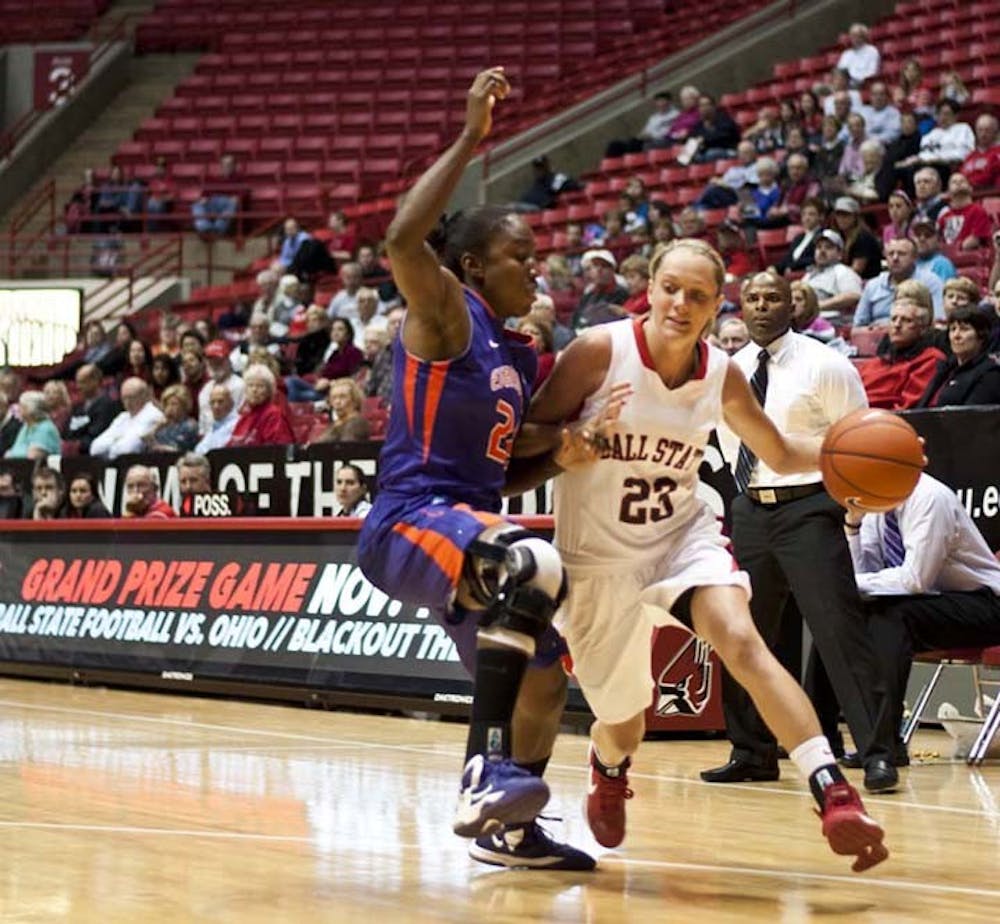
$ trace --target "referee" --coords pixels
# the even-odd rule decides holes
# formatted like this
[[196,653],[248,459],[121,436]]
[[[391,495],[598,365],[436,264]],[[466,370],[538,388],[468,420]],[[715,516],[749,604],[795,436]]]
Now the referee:
[[[750,611],[766,643],[776,647],[782,614],[790,594],[806,622],[842,708],[865,771],[864,786],[873,793],[894,790],[899,778],[892,760],[894,733],[884,684],[867,628],[865,611],[855,583],[851,556],[844,534],[844,511],[824,490],[819,472],[779,476],[753,455],[728,428],[720,428],[720,444],[734,471],[739,491],[732,508],[734,552],[740,566],[750,574],[753,591]],[[860,377],[849,360],[818,341],[791,331],[792,306],[789,283],[772,270],[753,275],[742,290],[742,310],[752,341],[733,356],[772,421],[786,435],[821,438],[830,425],[853,410],[868,406]],[[701,773],[703,780],[722,783],[778,779],[777,743],[747,694],[727,673],[723,676],[723,708],[732,749],[728,764]]]

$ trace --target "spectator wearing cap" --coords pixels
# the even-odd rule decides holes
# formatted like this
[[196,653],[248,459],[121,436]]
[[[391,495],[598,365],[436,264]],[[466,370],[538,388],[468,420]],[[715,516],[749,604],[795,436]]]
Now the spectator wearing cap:
[[956,172],[951,175],[948,182],[949,205],[942,210],[937,219],[938,228],[946,246],[962,251],[975,250],[988,245],[992,234],[992,222],[984,208],[972,198],[972,185],[964,175]]
[[916,280],[925,286],[931,298],[935,317],[944,318],[942,281],[932,272],[918,269],[916,243],[908,238],[901,238],[890,242],[885,251],[888,269],[866,283],[853,318],[853,327],[886,326],[889,322],[898,287],[908,280]]
[[966,157],[961,166],[960,171],[976,190],[989,189],[1000,185],[1000,146],[997,142],[1000,125],[996,116],[989,113],[983,113],[976,119],[974,131],[977,147]]
[[916,215],[912,221],[909,235],[916,245],[917,251],[917,268],[931,272],[944,282],[956,276],[957,272],[954,264],[940,249],[940,237],[936,221],[930,217]]
[[923,284],[912,279],[904,282],[897,288],[887,335],[878,346],[876,357],[861,365],[859,369],[871,406],[894,410],[903,410],[915,407],[925,392],[936,371],[938,362],[945,359],[944,354],[932,344],[930,331],[933,309],[930,293]]
[[588,327],[625,317],[622,307],[629,297],[629,290],[617,280],[616,274],[617,262],[610,251],[603,249],[592,249],[583,253],[582,262],[587,284],[572,319],[572,326],[576,332]]
[[883,228],[882,233],[883,248],[893,240],[909,236],[911,224],[914,216],[914,206],[911,198],[904,190],[898,189],[891,192],[887,201],[887,205],[890,219]]
[[860,214],[861,208],[857,200],[849,196],[841,196],[835,200],[833,212],[835,226],[844,239],[844,253],[842,259],[848,265],[863,279],[871,279],[881,271],[882,249],[879,240],[863,225]]
[[831,229],[825,229],[820,232],[815,244],[815,264],[806,271],[804,281],[814,289],[819,300],[819,311],[836,311],[842,314],[852,313],[860,298],[863,285],[861,278],[853,269],[841,262],[844,249],[844,241],[839,233]]
[[205,360],[208,370],[209,378],[199,391],[197,400],[198,426],[199,433],[204,434],[208,432],[212,425],[214,417],[211,405],[211,395],[214,387],[222,385],[231,393],[233,407],[238,407],[242,404],[245,391],[244,381],[233,370],[230,357],[231,351],[230,343],[223,340],[214,340],[205,347]]
[[274,374],[264,364],[254,363],[249,366],[244,374],[245,400],[228,446],[233,447],[245,447],[275,445],[288,445],[294,443],[294,435],[289,421],[275,400],[277,386]]
[[862,85],[864,81],[880,73],[881,61],[880,53],[877,48],[869,42],[869,32],[867,26],[861,23],[853,23],[848,34],[849,46],[841,54],[837,63],[837,68],[847,72],[853,85],[858,86]]

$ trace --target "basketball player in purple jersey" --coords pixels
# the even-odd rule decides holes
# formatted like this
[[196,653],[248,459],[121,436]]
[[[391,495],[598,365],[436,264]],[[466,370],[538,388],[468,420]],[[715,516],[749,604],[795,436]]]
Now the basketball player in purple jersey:
[[478,144],[489,133],[493,108],[511,89],[502,67],[480,72],[469,90],[464,131],[407,194],[386,236],[394,279],[409,306],[396,349],[392,413],[380,460],[377,498],[363,526],[358,547],[359,564],[370,581],[395,598],[428,606],[442,621],[476,682],[465,764],[453,828],[458,835],[476,839],[469,849],[473,858],[496,865],[575,870],[592,870],[595,861],[579,850],[554,842],[534,820],[550,796],[542,774],[551,752],[565,700],[566,681],[559,658],[566,648],[550,623],[566,589],[561,559],[549,543],[498,516],[508,465],[517,439],[517,454],[555,453],[562,463],[586,457],[560,428],[537,426],[521,431],[536,369],[529,340],[505,329],[505,319],[527,314],[535,296],[535,243],[530,227],[515,213],[491,206],[472,210],[446,223],[442,263],[427,241]]

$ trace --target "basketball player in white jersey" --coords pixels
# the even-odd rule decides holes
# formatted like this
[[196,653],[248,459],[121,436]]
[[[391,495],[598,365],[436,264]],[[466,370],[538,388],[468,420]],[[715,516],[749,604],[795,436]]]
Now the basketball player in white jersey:
[[764,414],[744,376],[725,353],[700,338],[720,307],[725,269],[719,255],[702,241],[683,239],[667,245],[652,259],[649,316],[597,326],[569,344],[531,406],[529,420],[553,425],[602,407],[614,384],[629,382],[634,393],[621,411],[617,432],[597,463],[563,473],[555,482],[555,540],[569,576],[569,596],[555,619],[570,648],[577,679],[596,718],[591,730],[588,822],[599,844],[618,847],[625,834],[625,800],[632,797],[626,774],[645,732],[644,713],[652,699],[651,636],[654,626],[678,620],[710,644],[753,701],[809,783],[821,812],[823,833],[836,853],[856,856],[853,868],[860,873],[888,857],[881,826],[867,815],[859,796],[840,773],[808,698],[770,652],[754,626],[749,609],[750,579],[735,565],[717,519],[696,494],[699,464],[712,429],[723,419],[757,456],[779,472],[817,469],[818,441],[783,437]]

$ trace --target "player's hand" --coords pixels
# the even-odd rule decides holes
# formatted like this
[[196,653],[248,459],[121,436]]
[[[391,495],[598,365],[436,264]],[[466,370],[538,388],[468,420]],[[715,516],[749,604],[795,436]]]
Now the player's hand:
[[492,125],[492,111],[496,101],[505,99],[509,94],[511,88],[503,67],[493,67],[479,73],[468,91],[466,113],[466,130],[479,140],[488,135]]
[[628,382],[614,384],[607,399],[601,409],[592,417],[585,420],[575,429],[564,428],[560,435],[560,444],[554,454],[554,460],[562,469],[566,470],[595,462],[603,456],[608,450],[622,410],[632,394],[632,387]]

